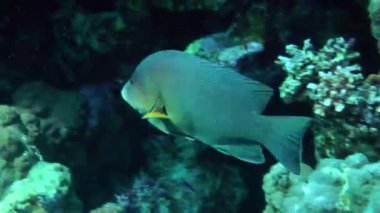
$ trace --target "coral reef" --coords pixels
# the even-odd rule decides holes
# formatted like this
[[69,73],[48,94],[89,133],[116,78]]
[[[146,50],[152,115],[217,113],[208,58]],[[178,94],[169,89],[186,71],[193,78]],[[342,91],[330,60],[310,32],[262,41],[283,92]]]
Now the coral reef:
[[1,167],[0,190],[0,194],[3,194],[6,189],[14,182],[25,177],[30,169],[41,157],[38,151],[34,145],[35,140],[39,133],[39,129],[38,120],[30,113],[24,110],[18,113],[15,108],[5,105],[0,105],[0,119],[1,123],[0,134],[0,147]]
[[41,130],[46,137],[45,144],[58,144],[62,143],[70,138],[80,137],[80,136],[85,128],[85,120],[86,110],[84,100],[80,93],[76,92],[77,91],[61,90],[57,89],[43,82],[29,82],[20,86],[14,93],[12,98],[15,106],[22,108],[28,109],[40,118]]
[[[98,64],[93,63],[94,59],[101,61],[108,60],[108,57],[104,57],[118,46],[122,41],[125,34],[126,25],[118,12],[111,12],[89,13],[82,12],[75,10],[75,4],[73,5],[67,3],[61,10],[57,11],[51,19],[55,22],[54,34],[57,41],[57,47],[58,51],[55,51],[54,58],[54,68],[59,71],[61,76],[69,82],[73,83],[86,76],[90,75]],[[110,60],[108,64],[112,64]]]
[[[255,77],[260,76],[265,76],[266,79],[269,75],[253,66],[257,65],[255,58],[258,54],[264,52],[264,48],[266,28],[267,24],[266,20],[267,16],[267,5],[263,2],[234,2],[230,2],[240,9],[236,11],[236,17],[231,25],[225,31],[204,36],[191,42],[185,49],[186,52],[197,55],[215,63],[230,67],[236,68],[237,71],[242,72]],[[260,72],[261,73],[256,75],[254,74]],[[263,80],[261,77],[258,79]]]
[[[20,180],[13,182],[11,186],[5,192],[0,202],[0,210],[3,212],[27,212],[40,211],[45,212],[60,211],[81,212],[80,202],[76,200],[70,192],[71,184],[71,175],[68,168],[60,164],[52,163],[48,163],[43,161],[39,161],[31,168],[26,177]],[[77,206],[65,206],[70,203]],[[75,200],[68,200],[73,199]]]
[[236,4],[240,5],[242,7],[237,12],[235,20],[229,28],[225,32],[221,32],[202,37],[190,43],[187,47],[185,51],[207,59],[213,62],[235,67],[239,59],[244,58],[242,57],[263,51],[263,44],[265,40],[265,28],[266,24],[265,19],[266,8],[264,3],[260,2],[251,3],[246,5],[241,2]]
[[349,156],[344,160],[329,158],[320,160],[316,169],[307,177],[296,176],[289,173],[283,166],[278,163],[272,167],[269,173],[265,175],[263,186],[265,193],[267,204],[264,213],[302,213],[311,212],[316,213],[329,212],[346,213],[369,212],[376,212],[380,207],[379,199],[380,179],[380,162],[370,163],[364,155],[360,154],[354,154]]
[[[303,101],[314,93],[308,88],[314,89],[314,81],[318,81],[321,78],[325,78],[336,73],[343,75],[344,79],[351,78],[347,83],[354,84],[353,87],[363,79],[358,65],[350,65],[352,60],[360,56],[357,52],[349,51],[350,45],[342,38],[335,39],[329,39],[324,47],[317,51],[316,51],[311,43],[310,39],[305,40],[302,49],[295,45],[286,45],[286,53],[292,57],[279,56],[276,63],[282,66],[287,75],[287,77],[280,88],[280,97],[286,102],[291,102],[296,100]],[[321,111],[317,113],[323,115]],[[313,84],[310,87],[309,84]]]
[[377,46],[380,53],[380,1],[378,0],[369,0],[368,6],[368,10],[369,16],[371,20],[371,31],[373,36],[377,41]]
[[153,0],[152,3],[153,6],[173,11],[195,10],[211,10],[215,11],[220,9],[226,1],[227,0],[205,0],[201,1],[197,0],[188,0],[179,2],[174,0],[168,0],[164,1],[160,0]]
[[[156,180],[176,183],[169,185],[174,187],[166,188],[169,195],[177,198],[177,209],[185,209],[190,212],[238,212],[237,207],[246,196],[247,192],[238,168],[234,168],[223,163],[211,162],[206,160],[202,161],[200,158],[201,153],[209,151],[204,145],[196,141],[179,138],[174,141],[164,141],[165,137],[154,138],[147,144],[146,148],[149,158],[149,163],[146,172]],[[228,203],[222,201],[228,197]],[[205,204],[204,200],[209,200]]]
[[156,8],[168,10],[174,12],[179,12],[195,10],[207,10],[216,11],[220,9],[227,0],[201,0],[203,1],[195,0],[186,0],[182,1],[168,0],[154,0],[150,1],[132,0],[122,0],[122,3],[126,5],[129,9],[136,11],[143,11],[147,9],[148,8]]
[[[288,74],[288,78],[281,88],[281,95],[286,102],[303,101],[312,105],[315,119],[313,127],[317,158],[344,158],[352,153],[361,152],[372,162],[379,160],[380,146],[380,99],[380,74],[374,74],[366,78],[367,69],[379,70],[379,63],[375,40],[380,40],[379,0],[318,1],[212,0],[123,0],[110,1],[44,0],[38,2],[5,0],[0,2],[0,128],[0,212],[87,212],[96,207],[92,212],[128,212],[150,210],[177,212],[258,212],[263,205],[259,188],[248,188],[259,183],[255,169],[265,170],[267,164],[256,167],[249,171],[241,171],[244,165],[225,158],[197,143],[164,137],[147,138],[157,133],[120,101],[119,87],[112,94],[111,84],[118,80],[125,81],[141,58],[155,51],[165,49],[184,49],[189,42],[186,51],[223,65],[234,67],[243,74],[276,88],[280,80],[281,69],[273,64],[273,59],[284,45],[290,42],[300,43],[305,37],[313,37],[313,43],[320,44],[328,38],[338,35],[353,37],[363,59],[361,65],[354,64],[359,54],[351,50],[352,42],[340,38],[332,39],[319,51],[308,40],[304,47],[288,46],[290,56],[280,57],[278,61]],[[357,201],[369,206],[367,212],[379,210],[375,188],[365,199],[330,196],[339,200],[337,206],[345,211],[359,212]],[[267,110],[269,115],[287,113],[288,107],[280,107],[276,94]],[[283,171],[281,175],[284,184],[308,183],[303,180],[294,178]],[[343,164],[338,173],[346,178],[352,168]],[[285,197],[287,192],[283,187],[269,193]],[[307,107],[293,105],[298,111],[308,111]],[[346,185],[338,190],[340,195],[345,196]],[[372,189],[371,184],[355,190]],[[275,208],[285,209],[280,201]],[[324,186],[309,197],[325,190]],[[76,199],[74,190],[81,200]],[[374,172],[367,176],[374,178]]]
[[88,132],[97,127],[100,123],[100,121],[104,115],[108,115],[113,113],[113,109],[111,104],[112,102],[112,95],[110,94],[113,86],[112,82],[104,82],[97,84],[90,84],[84,85],[80,87],[79,91],[86,103],[86,109],[87,113],[85,125]]
[[[79,91],[71,90],[63,90],[59,89],[40,81],[30,81],[18,87],[12,97],[14,106],[22,109],[26,109],[34,115],[38,117],[39,131],[40,131],[39,138],[35,143],[46,160],[56,162],[61,162],[68,166],[73,166],[84,165],[86,162],[85,143],[95,130],[89,127],[90,124],[88,120],[89,107],[88,102]],[[90,119],[96,119],[94,116]]]
[[257,53],[263,50],[263,46],[260,42],[251,41],[241,44],[232,44],[235,43],[231,41],[231,31],[226,31],[228,32],[219,33],[204,37],[194,41],[188,45],[185,51],[186,52],[202,57],[210,61],[221,64],[227,66],[233,67],[237,67],[238,61],[245,56],[252,54]]
[[266,36],[268,25],[267,19],[270,13],[269,12],[268,3],[265,1],[259,1],[255,2],[246,2],[246,5],[242,4],[239,8],[239,12],[237,13],[235,21],[232,25],[231,36],[231,40],[232,44],[239,44],[251,41],[255,41],[259,43],[264,43],[266,40],[267,36]]
[[[71,171],[75,172],[77,179],[76,190],[91,191],[92,196],[82,197],[80,198],[89,203],[96,202],[91,198],[98,196],[100,197],[105,196],[106,192],[100,192],[88,184],[90,179],[94,182],[98,175],[104,177],[104,173],[98,173],[99,170],[105,172],[110,170],[109,174],[120,173],[127,171],[130,164],[130,139],[135,134],[129,127],[125,127],[122,118],[113,110],[112,105],[114,101],[111,90],[114,85],[108,83],[84,85],[77,90],[60,89],[43,82],[30,81],[20,86],[13,94],[13,104],[18,109],[31,112],[31,116],[23,115],[22,117],[30,125],[31,133],[35,132],[37,139],[33,142],[38,148],[45,161],[58,162],[70,167]],[[118,171],[112,171],[113,167],[118,167]],[[33,128],[34,123],[39,126]],[[88,152],[89,148],[94,151]]]
[[348,155],[357,152],[363,153],[371,160],[379,160],[380,146],[379,138],[380,134],[380,86],[379,82],[371,80],[364,81],[364,77],[361,72],[361,67],[357,64],[353,64],[352,61],[359,57],[359,53],[351,51],[352,42],[344,40],[343,38],[328,39],[324,47],[316,51],[308,39],[301,50],[295,45],[287,45],[286,50],[291,57],[279,56],[276,63],[282,66],[288,76],[280,87],[280,96],[287,103],[295,101],[306,101],[313,104],[313,110],[315,117],[314,127],[316,152],[318,158],[332,157],[343,158]]
[[90,213],[125,213],[125,212],[124,208],[120,205],[116,203],[109,202],[100,207],[90,211]]
[[[192,141],[181,139],[174,141],[168,141],[167,136],[157,136],[146,142],[147,153],[149,157],[147,166],[134,178],[130,186],[120,190],[116,195],[115,201],[107,203],[92,212],[105,211],[108,209],[123,209],[127,212],[150,212],[154,211],[163,212],[237,212],[237,207],[245,197],[247,192],[238,170],[225,165],[208,165],[209,163],[199,161],[199,154],[206,148],[200,144],[196,144]],[[228,203],[222,201],[228,196]],[[209,200],[205,204],[204,200]]]
[[16,212],[31,212],[35,211],[50,212],[53,210],[62,211],[81,212],[81,204],[70,190],[71,188],[71,175],[68,168],[60,164],[45,162],[38,149],[35,145],[36,141],[40,139],[41,132],[38,118],[30,110],[2,105],[0,107],[0,143],[0,159],[1,165],[0,180],[0,211],[5,213]]
[[149,212],[153,211],[164,212],[180,212],[184,209],[189,212],[199,212],[199,206],[195,201],[196,198],[195,193],[191,188],[186,189],[184,184],[177,179],[167,180],[159,180],[149,179],[148,175],[144,173],[135,178],[131,187],[116,195],[116,203],[120,206],[127,212]]

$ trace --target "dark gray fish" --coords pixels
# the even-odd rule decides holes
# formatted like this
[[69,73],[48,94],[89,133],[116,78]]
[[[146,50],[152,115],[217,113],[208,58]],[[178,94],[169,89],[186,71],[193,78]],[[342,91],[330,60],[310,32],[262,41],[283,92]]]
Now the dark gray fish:
[[184,52],[172,50],[167,50],[154,53],[143,60],[137,67],[130,79],[124,86],[121,92],[123,99],[128,103],[153,125],[167,134],[181,135],[198,140],[225,154],[230,155],[247,162],[257,164],[264,163],[265,159],[262,150],[262,146],[268,149],[275,157],[279,161],[292,172],[296,174],[300,174],[300,169],[302,145],[302,138],[310,123],[311,118],[299,116],[267,116],[261,115],[273,93],[271,88],[261,83],[248,78],[236,72],[231,68],[216,65],[198,57]]

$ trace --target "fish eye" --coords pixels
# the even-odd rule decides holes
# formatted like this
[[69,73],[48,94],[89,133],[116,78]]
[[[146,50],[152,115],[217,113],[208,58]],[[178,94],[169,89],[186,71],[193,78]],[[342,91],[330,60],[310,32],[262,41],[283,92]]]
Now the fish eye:
[[131,85],[132,84],[133,84],[137,82],[136,76],[132,76],[134,77],[131,77],[129,81]]
[[132,77],[129,81],[129,82],[131,85],[135,83],[135,79],[133,78]]

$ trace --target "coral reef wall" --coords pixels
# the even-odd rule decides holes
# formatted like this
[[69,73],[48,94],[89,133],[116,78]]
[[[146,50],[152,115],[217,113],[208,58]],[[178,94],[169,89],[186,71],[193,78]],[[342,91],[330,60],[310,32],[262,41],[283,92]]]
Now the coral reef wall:
[[63,212],[81,212],[83,206],[73,192],[71,174],[69,170],[66,166],[56,163],[45,162],[35,143],[39,140],[40,129],[39,120],[30,110],[3,105],[0,106],[1,122],[2,120],[0,133],[1,141],[1,195],[0,208],[1,212],[33,212],[37,211],[48,212],[56,211]]
[[[380,116],[379,0],[362,1],[358,0],[305,1],[299,0],[117,0],[105,1],[71,0],[40,1],[2,0],[0,7],[0,213],[27,212],[179,212],[262,212],[288,212],[314,209],[318,212],[372,212],[378,208],[378,165],[380,151],[379,134]],[[304,158],[316,155],[318,167],[308,177],[294,177],[278,164],[270,169],[274,161],[269,153],[265,153],[267,161],[264,165],[251,165],[221,154],[195,141],[189,141],[163,135],[146,122],[120,98],[120,89],[140,61],[148,54],[163,49],[182,50],[234,69],[242,74],[260,81],[275,88],[275,94],[264,113],[274,115],[296,115],[313,116],[312,136],[306,137],[304,144]],[[264,180],[264,193],[262,189],[262,175],[269,171]]]
[[319,158],[332,157],[343,158],[350,154],[358,152],[364,153],[372,160],[379,160],[379,137],[380,89],[378,80],[378,75],[371,75],[365,80],[361,72],[361,66],[352,62],[359,57],[359,53],[350,50],[353,41],[346,41],[342,38],[336,38],[334,39],[329,39],[326,43],[320,50],[316,51],[310,41],[306,40],[301,50],[296,45],[288,45],[286,48],[287,52],[292,57],[279,56],[277,63],[281,65],[286,72],[288,76],[280,87],[280,96],[285,102],[302,101],[306,101],[312,103],[315,120],[313,131],[315,135],[316,156]]
[[380,52],[380,1],[378,0],[370,0],[368,6],[368,10],[369,16],[371,20],[371,30],[373,37],[377,39],[377,46]]
[[[287,56],[282,55],[278,56],[276,63],[281,66],[287,76],[279,88],[281,97],[286,103],[305,102],[312,106],[314,121],[312,129],[314,134],[315,154],[317,161],[317,165],[315,169],[304,167],[304,174],[300,176],[295,176],[286,171],[282,165],[277,164],[272,167],[269,173],[265,175],[263,183],[267,204],[264,212],[345,212],[349,213],[364,212],[377,212],[379,208],[378,196],[379,196],[378,168],[380,161],[379,154],[379,114],[380,92],[378,66],[371,66],[371,70],[367,70],[361,66],[359,62],[368,63],[368,58],[360,60],[361,54],[354,49],[357,44],[356,39],[346,39],[342,37],[335,37],[327,40],[324,46],[318,49],[313,45],[310,39],[305,40],[302,47],[292,44],[286,46]],[[369,1],[368,10],[372,36],[378,40],[378,11],[379,1]],[[379,57],[376,53],[373,57]]]

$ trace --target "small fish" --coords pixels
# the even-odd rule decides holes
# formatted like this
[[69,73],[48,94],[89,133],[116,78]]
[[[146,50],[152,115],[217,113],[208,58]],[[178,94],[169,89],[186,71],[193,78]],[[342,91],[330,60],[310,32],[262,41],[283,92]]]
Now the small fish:
[[183,182],[182,180],[182,185],[186,188],[195,193],[197,193],[197,192],[193,186],[188,182],[184,180]]
[[129,80],[125,84],[121,91],[122,98],[154,126],[166,134],[191,138],[206,144],[223,153],[250,163],[259,164],[266,162],[261,147],[268,149],[278,161],[295,174],[300,174],[300,168],[302,145],[302,138],[311,121],[310,117],[294,116],[265,116],[261,114],[272,95],[273,91],[270,87],[246,77],[240,74],[231,68],[221,66],[182,51],[170,50],[164,50],[152,54],[147,57],[139,64]]

